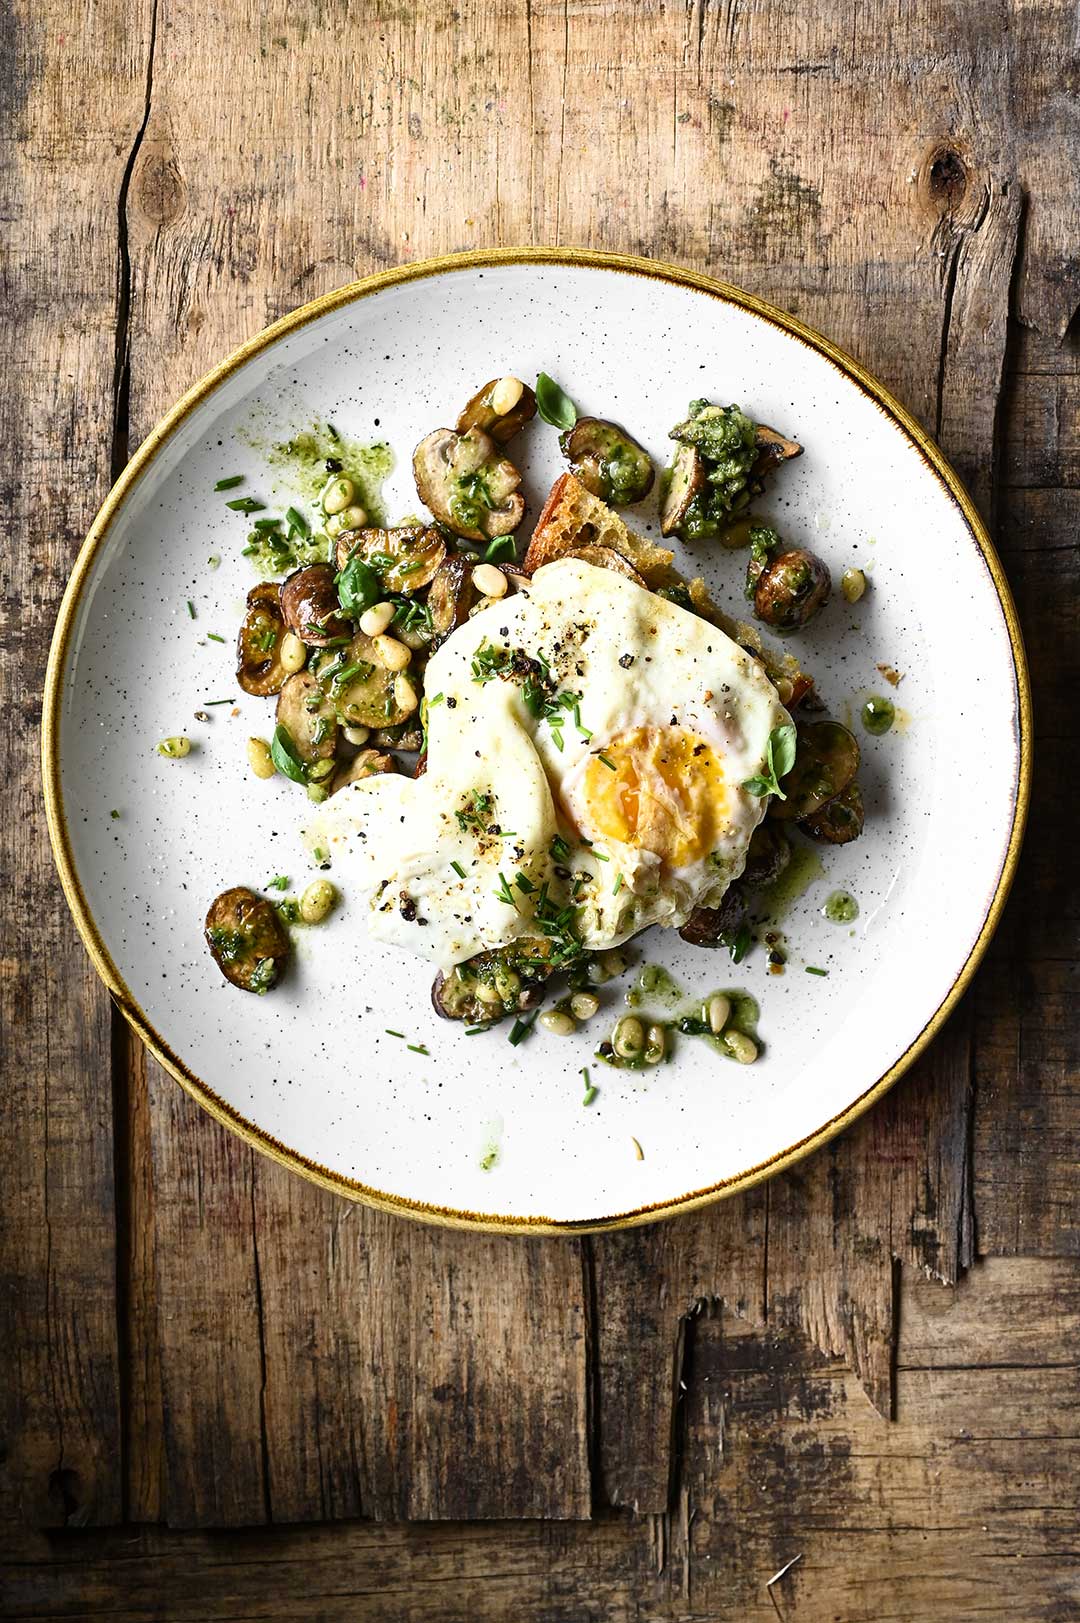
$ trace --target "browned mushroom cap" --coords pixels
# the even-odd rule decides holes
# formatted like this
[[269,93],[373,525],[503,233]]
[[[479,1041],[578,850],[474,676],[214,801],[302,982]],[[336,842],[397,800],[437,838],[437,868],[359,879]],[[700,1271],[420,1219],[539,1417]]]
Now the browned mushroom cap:
[[590,417],[578,418],[574,427],[560,436],[560,445],[578,479],[596,497],[615,506],[632,505],[644,499],[654,484],[655,470],[645,449],[619,426],[607,420]]
[[281,585],[281,608],[287,626],[309,646],[321,648],[351,634],[351,625],[341,615],[332,565],[319,563],[305,566],[291,574]]
[[860,836],[864,823],[864,807],[858,782],[852,781],[843,791],[810,816],[801,820],[797,826],[816,841],[832,844],[846,844]]
[[334,755],[338,729],[338,719],[334,706],[310,671],[304,670],[289,676],[279,694],[275,721],[286,729],[299,756],[309,766],[320,760],[328,760]]
[[782,800],[774,795],[769,805],[769,815],[784,820],[806,819],[843,791],[854,778],[859,766],[860,754],[858,742],[849,729],[834,720],[807,724],[798,731],[795,763],[781,784],[787,798]]
[[[764,564],[753,583],[754,612],[759,619],[779,631],[794,631],[806,625],[828,600],[831,592],[831,581],[827,567],[817,555],[805,549],[793,548],[780,553]],[[748,581],[752,581],[756,561],[752,558],[748,570]]]
[[227,980],[243,990],[262,995],[274,985],[291,949],[288,935],[273,905],[246,887],[233,887],[220,894],[211,905],[205,921],[205,938],[216,963]]
[[415,708],[407,709],[400,704],[400,686],[395,680],[396,673],[381,666],[372,638],[358,630],[344,652],[336,674],[328,674],[328,700],[339,720],[345,725],[381,728],[397,726],[408,718]]
[[368,748],[360,750],[352,760],[341,764],[334,776],[330,786],[330,795],[335,794],[352,783],[372,776],[396,772],[397,764],[393,757],[378,750]]
[[236,671],[238,683],[245,692],[257,696],[269,696],[279,692],[287,676],[280,657],[281,643],[286,629],[282,614],[278,584],[264,581],[248,592],[246,612],[238,634]]
[[471,428],[463,435],[447,429],[437,429],[417,445],[412,462],[419,497],[441,523],[463,537],[480,543],[517,530],[524,515],[524,502],[519,493],[520,475],[512,463],[499,455],[493,439],[479,429]]
[[561,556],[580,559],[597,567],[606,569],[619,574],[640,586],[645,587],[645,581],[635,568],[620,553],[609,547],[589,543],[566,550]]
[[795,458],[802,454],[803,448],[801,444],[787,438],[772,428],[762,424],[757,424],[755,432],[755,440],[758,453],[752,469],[753,476],[757,479],[764,478],[787,460]]
[[755,830],[749,842],[746,863],[741,879],[744,886],[749,889],[760,889],[773,883],[787,868],[791,859],[791,845],[785,832],[771,821],[763,821]]
[[740,885],[736,882],[731,885],[717,908],[697,907],[679,931],[680,937],[692,945],[707,948],[716,948],[726,944],[725,937],[729,937],[737,931],[742,923],[747,911],[746,897]]
[[389,529],[367,528],[343,532],[337,539],[336,556],[339,570],[344,568],[350,558],[358,557],[377,571],[386,592],[415,594],[432,581],[446,556],[446,544],[442,535],[433,526],[413,525]]
[[661,512],[661,532],[665,537],[676,533],[684,522],[692,502],[705,486],[706,468],[704,460],[694,446],[680,443],[675,453]]
[[499,444],[505,444],[534,416],[537,408],[534,391],[518,378],[507,376],[489,381],[472,397],[457,420],[457,433],[464,434],[471,428],[477,428],[485,432]]
[[[531,960],[527,975],[520,972],[504,950],[496,949],[482,953],[447,973],[438,973],[432,988],[432,1003],[437,1013],[445,1019],[487,1024],[532,1009],[542,1000],[544,983],[553,971],[538,961],[539,954],[547,950],[547,942],[537,941],[538,958]],[[481,985],[489,995],[485,998],[480,997],[479,989]],[[522,941],[518,943],[518,952],[529,943]]]
[[427,601],[433,632],[432,649],[437,648],[460,625],[464,623],[478,598],[472,579],[474,561],[463,554],[452,554],[445,559],[432,581]]

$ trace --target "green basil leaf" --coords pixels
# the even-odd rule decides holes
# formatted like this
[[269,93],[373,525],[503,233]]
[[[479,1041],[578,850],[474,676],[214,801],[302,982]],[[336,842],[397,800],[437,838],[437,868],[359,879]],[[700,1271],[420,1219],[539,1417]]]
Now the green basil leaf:
[[343,612],[352,619],[357,620],[366,610],[382,599],[383,587],[378,572],[360,557],[356,556],[349,559],[335,580],[339,600]]
[[772,780],[763,776],[754,776],[742,783],[741,787],[754,797],[761,797],[772,792],[773,788]]
[[276,767],[285,776],[298,784],[306,784],[307,777],[305,764],[296,749],[288,729],[280,722],[275,728],[270,747],[272,758]]
[[494,538],[488,545],[483,556],[483,562],[499,565],[503,563],[516,561],[516,543],[512,534]]
[[785,724],[773,730],[770,739],[774,777],[778,780],[786,775],[794,765],[796,753],[796,728],[790,724]]
[[540,372],[537,379],[536,390],[537,410],[543,420],[553,426],[563,430],[568,430],[574,427],[578,419],[578,415],[575,405],[556,382],[546,373]]

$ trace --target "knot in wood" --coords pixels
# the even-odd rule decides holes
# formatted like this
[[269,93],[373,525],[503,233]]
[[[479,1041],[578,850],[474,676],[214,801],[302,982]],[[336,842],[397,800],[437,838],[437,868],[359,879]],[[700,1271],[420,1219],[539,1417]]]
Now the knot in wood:
[[943,211],[956,212],[962,203],[968,188],[969,172],[963,157],[953,146],[939,145],[928,157],[924,165],[925,186],[930,199]]
[[186,188],[177,163],[163,142],[145,143],[134,184],[134,197],[139,211],[155,226],[168,226],[180,217],[186,207]]

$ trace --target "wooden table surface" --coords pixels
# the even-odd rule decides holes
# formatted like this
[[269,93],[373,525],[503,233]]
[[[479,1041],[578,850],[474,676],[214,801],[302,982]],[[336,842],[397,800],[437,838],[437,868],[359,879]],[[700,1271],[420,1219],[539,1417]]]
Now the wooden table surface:
[[[1080,121],[1074,9],[1066,0],[836,0],[824,7],[779,0],[414,0],[346,7],[340,0],[93,0],[85,7],[15,0],[4,25],[4,547],[5,925],[0,998],[4,1060],[0,1322],[4,1399],[0,1454],[0,1612],[9,1618],[495,1620],[1052,1620],[1080,1618],[1080,1206],[1076,892],[1080,347],[1069,324],[1080,298]],[[699,1215],[603,1238],[529,1241],[429,1230],[327,1196],[225,1134],[136,1046],[92,974],[53,876],[40,799],[36,723],[50,631],[69,566],[112,477],[176,396],[235,345],[293,307],[374,269],[448,251],[529,241],[628,250],[711,271],[798,313],[867,363],[942,442],[992,522],[1028,638],[1038,730],[1033,812],[1013,899],[976,984],[925,1061],[849,1133],[783,1177]]]

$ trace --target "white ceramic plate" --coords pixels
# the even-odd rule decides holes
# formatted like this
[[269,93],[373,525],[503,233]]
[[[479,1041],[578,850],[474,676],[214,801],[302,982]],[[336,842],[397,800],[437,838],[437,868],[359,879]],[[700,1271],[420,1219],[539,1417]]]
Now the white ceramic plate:
[[[403,268],[368,280],[301,310],[238,352],[180,403],[141,449],[105,505],[79,558],[58,624],[45,701],[45,776],[50,825],[65,890],[96,966],[138,1032],[207,1109],[273,1155],[342,1192],[442,1221],[540,1228],[635,1222],[690,1206],[768,1174],[839,1129],[904,1069],[945,1018],[985,949],[1015,865],[1029,777],[1028,696],[1019,633],[999,564],[960,483],[919,429],[856,365],[795,321],[728,287],[659,265],[598,255],[514,250]],[[283,507],[292,493],[254,444],[286,439],[318,417],[361,440],[387,439],[398,460],[383,493],[392,519],[417,509],[409,453],[423,432],[450,421],[479,382],[507,371],[532,379],[541,368],[555,376],[583,410],[620,419],[663,464],[669,430],[695,395],[735,401],[806,446],[757,506],[840,572],[861,565],[872,588],[854,609],[838,594],[797,645],[833,715],[849,720],[869,692],[885,691],[902,707],[901,725],[880,739],[861,734],[867,824],[862,840],[823,854],[825,869],[781,921],[791,956],[784,976],[770,976],[760,947],[739,969],[668,934],[645,943],[690,994],[739,985],[760,1000],[764,1057],[743,1068],[686,1039],[675,1062],[638,1075],[596,1065],[590,1050],[611,1024],[600,1017],[572,1040],[536,1033],[514,1049],[502,1029],[473,1039],[432,1014],[427,966],[367,941],[347,872],[335,873],[345,903],[326,926],[302,933],[296,971],[266,999],[226,985],[202,943],[205,908],[221,888],[313,871],[298,834],[309,804],[287,781],[256,782],[245,763],[246,737],[272,731],[271,704],[238,693],[233,676],[233,639],[252,570],[241,552],[249,526],[212,487],[233,472]],[[537,420],[515,444],[533,516],[561,464],[555,432]],[[690,563],[737,609],[745,555],[704,547]],[[837,928],[820,910],[837,886],[858,898],[857,923]],[[184,732],[199,746],[181,763],[155,754],[158,739]],[[584,1109],[582,1066],[589,1065],[601,1093]],[[882,687],[882,662],[904,673],[897,692]],[[613,1010],[627,983],[609,989]]]

